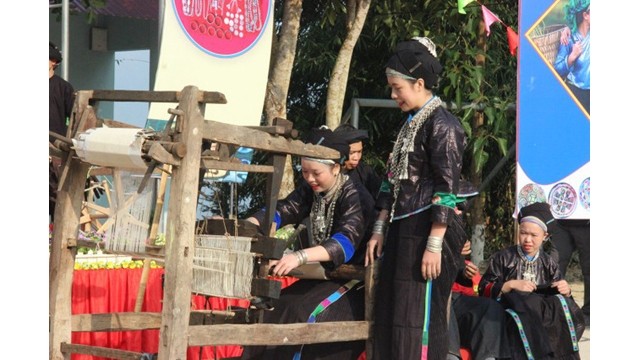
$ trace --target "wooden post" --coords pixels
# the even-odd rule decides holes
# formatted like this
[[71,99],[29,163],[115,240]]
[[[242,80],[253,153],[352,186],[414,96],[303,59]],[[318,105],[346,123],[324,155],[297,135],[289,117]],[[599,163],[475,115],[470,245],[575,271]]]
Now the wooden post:
[[[67,162],[68,168],[62,170],[67,172],[66,179],[61,179],[58,190],[54,218],[54,228],[49,267],[49,312],[50,316],[49,335],[49,360],[70,359],[70,355],[64,355],[61,351],[61,343],[71,343],[71,321],[72,303],[71,295],[75,257],[77,250],[76,243],[78,236],[86,178],[90,165],[72,158],[72,154],[68,154],[69,158]],[[92,112],[88,104],[90,92],[79,91],[76,98],[70,122],[74,123],[79,119],[87,119],[88,115]],[[67,133],[68,137],[73,137],[75,133],[70,125]],[[93,120],[86,122],[83,126],[90,126],[94,124]]]
[[375,291],[378,275],[379,261],[375,260],[370,265],[365,268],[365,309],[364,320],[369,323],[369,333],[368,338],[366,341],[365,349],[366,353],[366,358],[373,359],[373,342],[374,320]]
[[199,193],[198,182],[204,119],[198,108],[198,101],[199,89],[194,86],[187,86],[181,91],[179,107],[183,113],[178,119],[175,141],[186,144],[187,150],[180,166],[174,168],[172,176],[172,189],[170,197],[166,244],[165,281],[161,327],[160,332],[158,360],[186,360],[188,343],[188,335],[191,295],[192,273],[197,202]]
[[77,249],[74,242],[77,240],[80,223],[82,203],[84,199],[84,187],[89,165],[76,160],[71,160],[67,178],[58,192],[54,218],[53,244],[51,248],[49,270],[49,301],[50,327],[49,338],[50,360],[61,360],[65,358],[61,351],[61,343],[71,343],[71,315],[72,306],[71,295],[75,257]]

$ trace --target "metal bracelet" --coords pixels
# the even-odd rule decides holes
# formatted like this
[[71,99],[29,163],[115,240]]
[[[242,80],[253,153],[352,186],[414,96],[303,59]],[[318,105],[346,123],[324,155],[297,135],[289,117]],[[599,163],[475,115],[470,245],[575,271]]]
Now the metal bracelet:
[[383,235],[386,227],[386,222],[382,220],[376,220],[374,223],[372,231],[373,234],[379,234]]
[[307,253],[303,250],[299,250],[295,252],[295,253],[298,259],[299,264],[298,265],[298,266],[303,265],[307,263],[308,259]]
[[436,253],[441,253],[442,249],[443,241],[443,237],[437,236],[428,236],[426,249],[431,252]]
[[300,251],[295,251],[294,253],[293,251],[293,256],[294,254],[298,262],[298,266],[300,266],[301,265],[303,260],[299,252]]

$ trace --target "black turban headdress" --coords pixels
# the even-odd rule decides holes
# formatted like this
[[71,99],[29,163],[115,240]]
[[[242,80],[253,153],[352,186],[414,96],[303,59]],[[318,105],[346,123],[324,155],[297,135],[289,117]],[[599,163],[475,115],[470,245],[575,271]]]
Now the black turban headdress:
[[338,133],[334,132],[326,126],[312,129],[305,142],[309,144],[324,146],[338,151],[341,156],[339,159],[330,159],[341,164],[348,158],[350,150],[349,143]]
[[62,61],[62,57],[61,53],[55,45],[51,42],[50,41],[49,54],[50,54],[49,57],[50,60],[54,60],[57,62],[55,63],[60,63]]
[[435,50],[435,45],[429,38],[415,38],[411,40],[399,43],[396,47],[394,53],[388,61],[386,67],[401,73],[405,75],[416,79],[423,78],[426,88],[431,89],[437,87],[439,75],[443,69],[437,58],[437,54]]
[[521,208],[518,214],[518,222],[521,223],[523,219],[528,217],[532,217],[537,219],[546,226],[546,230],[543,226],[543,228],[546,232],[552,235],[556,228],[557,224],[551,212],[549,203],[544,202],[536,202]]
[[358,130],[353,126],[349,124],[343,124],[334,129],[334,134],[343,138],[348,144],[352,144],[358,142],[368,139],[368,132],[365,130]]

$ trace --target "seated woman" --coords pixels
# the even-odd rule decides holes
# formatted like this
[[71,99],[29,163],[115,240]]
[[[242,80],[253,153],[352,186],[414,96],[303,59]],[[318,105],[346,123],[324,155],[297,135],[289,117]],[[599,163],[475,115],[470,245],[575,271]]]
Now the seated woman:
[[505,324],[507,315],[501,304],[494,299],[478,296],[477,289],[481,278],[479,268],[472,262],[464,258],[471,253],[471,243],[467,240],[463,248],[459,273],[452,288],[452,294],[450,328],[450,353],[462,357],[454,350],[465,349],[471,353],[471,358],[475,360],[500,359],[509,359],[511,355]]
[[[275,219],[277,228],[290,224],[299,224],[305,217],[310,217],[313,237],[304,247],[292,253],[286,254],[278,261],[274,261],[272,273],[277,276],[287,275],[294,269],[308,262],[320,262],[326,269],[331,270],[345,263],[362,263],[367,243],[361,239],[368,239],[374,215],[374,201],[368,191],[360,183],[355,183],[346,175],[341,172],[341,164],[349,155],[349,145],[344,138],[327,128],[313,129],[307,142],[333,148],[343,156],[339,159],[329,160],[301,158],[303,182],[299,183],[294,191],[277,203]],[[280,298],[272,302],[273,310],[264,312],[264,323],[303,323],[312,322],[364,320],[364,289],[360,281],[302,279],[281,290]],[[309,344],[302,346],[245,346],[242,359],[355,359],[364,351],[365,341],[351,341],[326,344]],[[258,225],[264,220],[264,210],[247,219]]]
[[562,277],[557,263],[548,255],[540,250],[555,225],[548,203],[535,203],[522,208],[518,214],[519,226],[519,243],[503,250],[493,255],[486,270],[479,283],[479,295],[499,299],[507,312],[507,331],[512,350],[512,359],[580,359],[578,344],[584,330],[584,316],[572,297],[569,284]]

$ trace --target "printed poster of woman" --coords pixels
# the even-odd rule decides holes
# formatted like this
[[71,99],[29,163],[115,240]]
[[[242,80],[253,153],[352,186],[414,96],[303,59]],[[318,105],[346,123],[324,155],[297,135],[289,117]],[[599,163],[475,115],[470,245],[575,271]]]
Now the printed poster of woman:
[[543,55],[565,87],[588,117],[590,117],[590,0],[559,0],[554,3],[544,15],[539,22],[528,35],[536,46],[538,51]]

